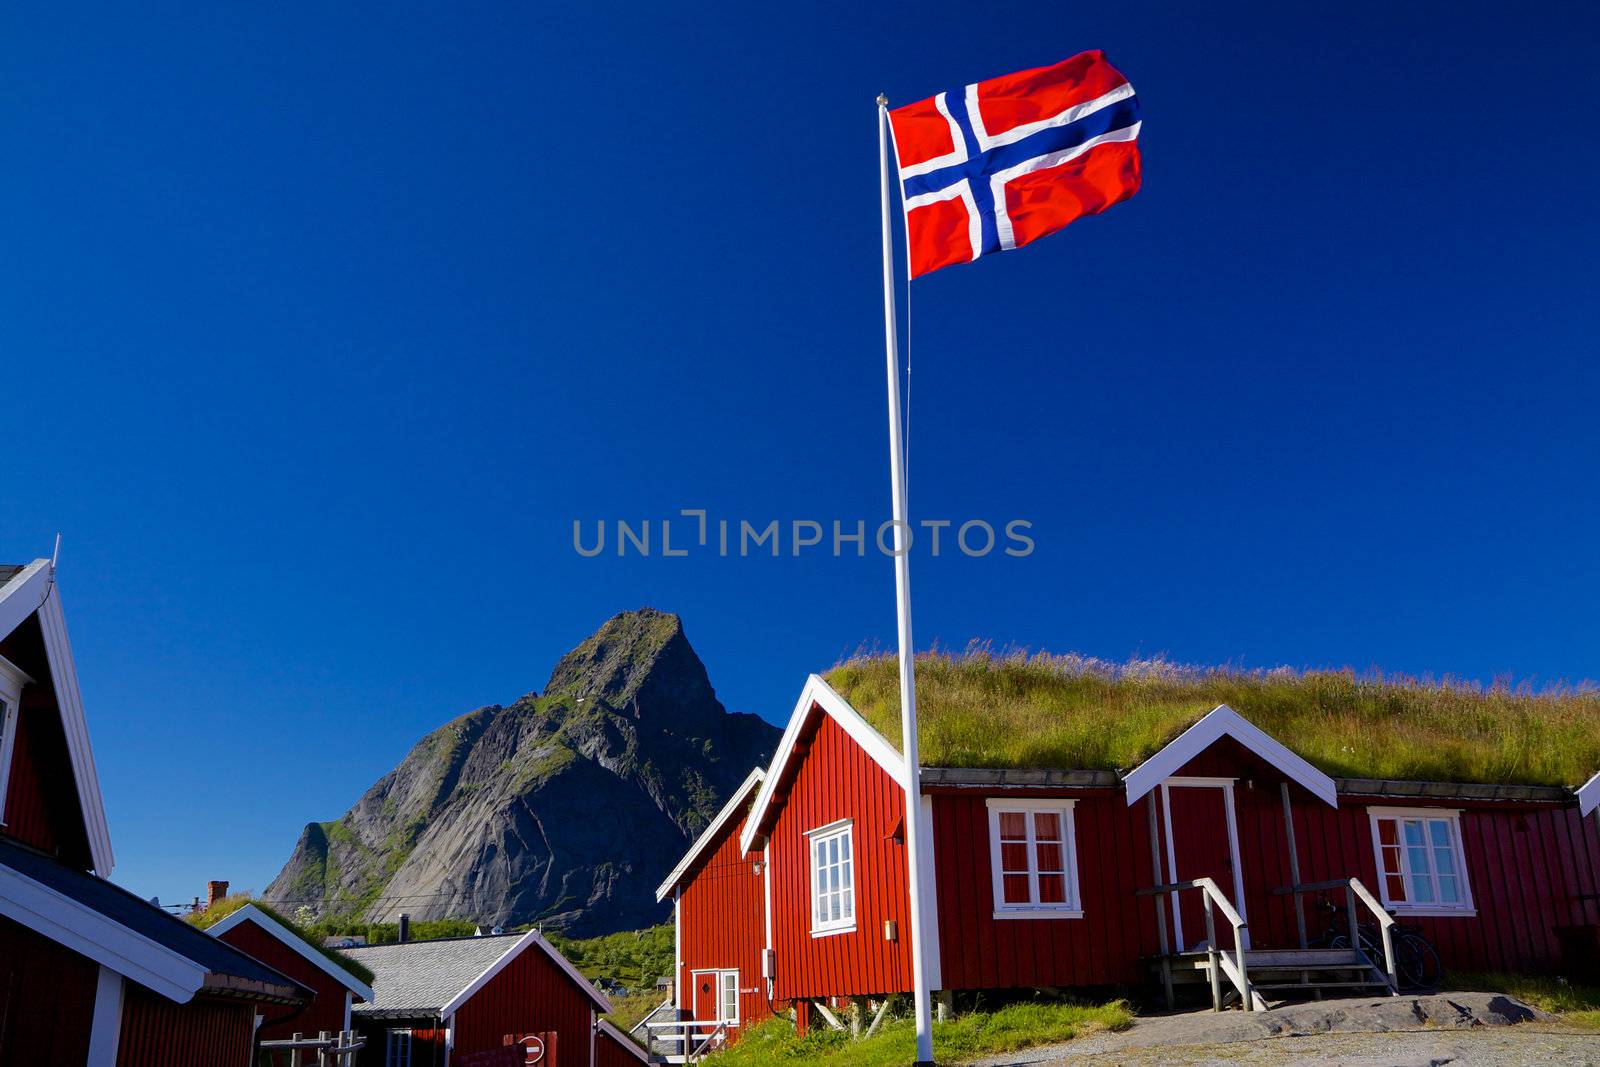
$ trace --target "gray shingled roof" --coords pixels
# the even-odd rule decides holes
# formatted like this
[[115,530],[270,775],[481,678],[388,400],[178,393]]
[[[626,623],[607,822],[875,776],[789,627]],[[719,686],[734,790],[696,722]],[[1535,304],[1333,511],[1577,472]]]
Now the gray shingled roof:
[[434,1015],[518,942],[522,935],[510,934],[348,947],[340,951],[369,967],[373,974],[374,1001],[352,1006],[355,1014],[421,1016]]

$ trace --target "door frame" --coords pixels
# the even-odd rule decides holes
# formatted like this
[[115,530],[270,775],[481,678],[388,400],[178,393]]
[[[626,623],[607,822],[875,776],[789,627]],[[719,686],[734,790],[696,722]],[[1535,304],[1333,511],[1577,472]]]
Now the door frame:
[[[739,1026],[741,1012],[739,980],[740,971],[736,968],[702,968],[691,970],[691,1010],[695,1015],[694,1021],[714,1025],[724,1023],[731,1028]],[[697,978],[703,975],[713,976],[713,1018],[701,1020],[698,1016],[698,998],[699,992]],[[720,1019],[722,987],[722,977],[727,974],[734,974],[735,998],[734,996],[735,1018],[728,1020]]]
[[[1243,874],[1236,818],[1234,789],[1237,779],[1221,777],[1172,776],[1162,781],[1160,786],[1169,882],[1176,883],[1178,879],[1172,823],[1169,787],[1190,788],[1217,788],[1223,791],[1226,829],[1233,875],[1233,897],[1231,901],[1241,917],[1248,921],[1244,891]],[[1175,892],[1169,896],[1176,947],[1183,952],[1185,944],[1178,896]],[[1247,926],[1245,932],[1241,949],[1249,949],[1250,932]]]

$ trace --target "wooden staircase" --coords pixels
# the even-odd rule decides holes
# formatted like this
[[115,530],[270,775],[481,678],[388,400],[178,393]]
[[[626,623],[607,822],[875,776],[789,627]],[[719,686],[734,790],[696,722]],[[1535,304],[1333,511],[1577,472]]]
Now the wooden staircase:
[[[1344,948],[1312,948],[1304,949],[1250,949],[1243,954],[1253,1010],[1265,1010],[1289,1000],[1320,998],[1325,993],[1337,991],[1337,995],[1389,994],[1392,986],[1381,968],[1359,950]],[[1212,953],[1203,950],[1175,954],[1164,959],[1174,985],[1211,983]],[[1228,1003],[1238,1003],[1236,969],[1232,952],[1221,952],[1215,958],[1222,971],[1220,983]]]

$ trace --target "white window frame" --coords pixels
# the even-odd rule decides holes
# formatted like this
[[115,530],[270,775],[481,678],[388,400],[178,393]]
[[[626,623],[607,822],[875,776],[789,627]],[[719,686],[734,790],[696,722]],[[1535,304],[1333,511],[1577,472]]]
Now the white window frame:
[[[740,1022],[740,1003],[739,971],[735,969],[718,969],[709,968],[691,970],[691,984],[694,994],[691,998],[689,1011],[694,1011],[698,1001],[698,981],[703,977],[709,976],[714,984],[715,1017],[711,1019],[695,1019],[694,1021],[704,1023],[724,1023],[730,1026],[738,1026]],[[728,1016],[724,1009],[723,996],[726,991],[726,985],[730,977],[733,996],[732,1003],[732,1015]]]
[[[414,1056],[414,1046],[412,1030],[408,1029],[390,1029],[386,1031],[384,1067],[412,1067]],[[402,1046],[404,1050],[403,1058],[396,1057],[396,1050]],[[404,1037],[403,1046],[395,1039]]]
[[[852,932],[857,929],[857,907],[856,892],[858,860],[853,838],[853,819],[843,819],[806,832],[809,876],[809,905],[812,937],[830,936]],[[848,914],[841,914],[840,919],[818,919],[819,871],[817,860],[817,847],[831,839],[842,839],[848,846],[849,881],[841,886],[842,901],[848,901]]]
[[[1461,810],[1438,808],[1368,807],[1368,812],[1374,859],[1380,900],[1387,909],[1404,916],[1471,917],[1476,915],[1460,822]],[[1444,821],[1448,824],[1456,865],[1460,900],[1453,905],[1437,901],[1417,902],[1410,890],[1412,875],[1406,870],[1407,854],[1403,833],[1397,827],[1397,838],[1401,843],[1401,876],[1406,882],[1408,895],[1414,898],[1396,902],[1390,899],[1384,865],[1379,825],[1384,819],[1395,820],[1415,819]],[[1434,865],[1433,848],[1430,837],[1426,848],[1432,877],[1437,897],[1438,874]]]
[[[1075,825],[1075,799],[1055,798],[987,797],[989,827],[993,914],[994,919],[1077,919],[1083,917]],[[1034,838],[1034,812],[1060,814],[1063,837],[1064,900],[1059,903],[1039,903],[1037,860]],[[1025,815],[1031,903],[1006,903],[1004,893],[1000,819],[1003,813],[1021,813]]]
[[4,657],[0,657],[0,827],[5,826],[5,808],[17,732],[22,687],[33,680]]

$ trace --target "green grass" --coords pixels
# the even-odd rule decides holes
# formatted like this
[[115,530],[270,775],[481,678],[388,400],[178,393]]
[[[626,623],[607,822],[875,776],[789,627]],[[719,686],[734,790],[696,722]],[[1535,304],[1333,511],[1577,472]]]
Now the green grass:
[[[935,1053],[940,1063],[953,1063],[986,1054],[1009,1052],[1035,1045],[1067,1041],[1089,1031],[1126,1029],[1134,1015],[1126,1003],[1120,1001],[1102,1005],[1019,1003],[990,1012],[971,1012],[934,1026]],[[735,1046],[705,1061],[715,1067],[739,1067],[788,1062],[840,1067],[902,1067],[915,1059],[915,1034],[910,1019],[890,1020],[870,1039],[851,1040],[847,1034],[817,1029],[803,1039],[796,1036],[790,1021],[781,1018],[769,1020],[745,1032]]]
[[[934,652],[917,656],[920,755],[925,766],[1128,770],[1136,766],[1218,704],[1227,704],[1324,771],[1334,776],[1575,786],[1600,769],[1600,690],[1593,683],[1541,689],[1341,672],[1185,667],[1158,660],[1113,664],[1080,656],[993,652],[978,645],[963,653]],[[900,734],[897,666],[893,657],[860,654],[828,671],[827,681],[897,747]]]
[[1466,991],[1472,990],[1508,994],[1534,1007],[1558,1015],[1565,1023],[1587,1030],[1600,1031],[1600,986],[1569,983],[1565,979],[1496,973],[1451,973],[1448,978],[1450,988]]

